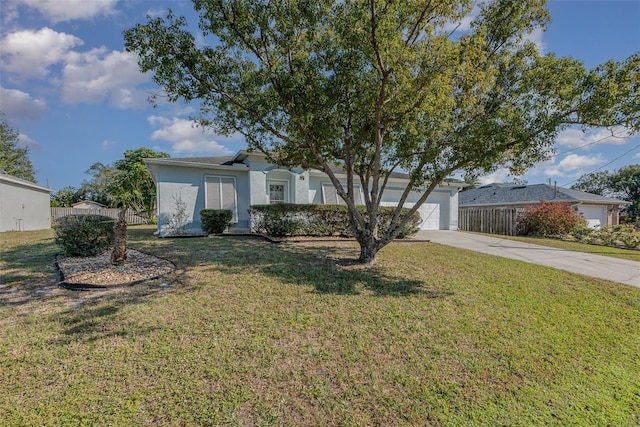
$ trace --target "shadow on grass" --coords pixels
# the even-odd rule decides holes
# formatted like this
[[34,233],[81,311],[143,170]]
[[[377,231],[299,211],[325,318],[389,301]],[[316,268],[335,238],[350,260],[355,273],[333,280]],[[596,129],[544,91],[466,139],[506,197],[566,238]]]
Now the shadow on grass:
[[[111,291],[69,291],[65,294],[69,308],[60,313],[59,318],[64,330],[63,341],[92,340],[112,336],[123,336],[127,334],[126,328],[114,322],[122,308],[144,303],[170,292],[189,293],[193,287],[198,287],[211,282],[214,272],[235,276],[240,280],[245,273],[274,279],[283,283],[309,287],[311,291],[324,294],[353,295],[366,291],[378,296],[400,297],[420,294],[429,298],[446,298],[453,293],[439,289],[431,289],[421,281],[393,275],[388,269],[374,265],[361,265],[357,263],[358,246],[352,242],[323,242],[296,244],[274,244],[252,236],[240,237],[226,236],[185,239],[166,239],[153,237],[153,228],[129,228],[128,247],[170,260],[176,264],[176,271],[169,275],[133,286]],[[53,266],[54,256],[59,251],[51,239],[12,247],[5,256],[5,265],[12,267],[12,275],[2,280],[20,286],[26,280],[42,275],[45,266]],[[57,281],[52,267],[48,275],[50,284],[55,288]],[[144,333],[146,326],[140,325],[139,331]]]
[[34,242],[20,244],[10,247],[4,246],[1,251],[2,255],[0,261],[0,305],[17,306],[24,304],[35,298],[44,298],[57,288],[57,278],[54,266],[54,259],[57,249],[51,238],[43,238]]
[[426,294],[435,298],[449,296],[447,292],[426,289],[422,281],[389,275],[384,268],[373,265],[362,265],[357,263],[358,248],[351,242],[327,242],[296,244],[274,244],[257,237],[248,236],[244,237],[222,236],[196,239],[160,239],[154,240],[131,238],[132,243],[138,250],[162,256],[175,262],[178,267],[203,266],[207,269],[228,274],[258,273],[291,284],[311,286],[315,292],[330,294],[358,294],[363,288],[380,296],[404,296],[418,293]]

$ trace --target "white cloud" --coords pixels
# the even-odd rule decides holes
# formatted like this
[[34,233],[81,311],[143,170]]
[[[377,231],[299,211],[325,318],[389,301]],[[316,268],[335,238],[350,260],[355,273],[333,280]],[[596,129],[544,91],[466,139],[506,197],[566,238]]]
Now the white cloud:
[[152,134],[152,139],[168,141],[172,144],[172,150],[176,153],[205,153],[209,155],[231,155],[232,151],[220,144],[218,141],[228,139],[215,134],[211,131],[201,129],[194,121],[178,118],[167,118],[156,116],[151,116],[147,119],[151,125],[157,128]]
[[82,40],[72,35],[55,31],[46,27],[37,31],[25,30],[16,31],[8,34],[0,41],[2,48],[0,56],[0,69],[12,74],[15,79],[22,80],[26,78],[45,78],[49,73],[49,68],[53,65],[62,61],[72,48],[83,44]]
[[41,145],[36,141],[32,139],[27,135],[22,133],[19,133],[18,139],[21,146],[26,147],[30,149],[40,150],[41,149]]
[[586,156],[575,154],[570,154],[562,159],[557,165],[552,165],[545,169],[544,174],[550,177],[556,176],[563,177],[570,173],[582,175],[586,172],[585,168],[591,168],[599,164],[603,163],[606,159],[600,154],[592,156]]
[[585,132],[576,128],[569,128],[560,132],[556,140],[558,144],[572,148],[593,146],[602,144],[621,145],[626,143],[629,136],[629,131],[622,127],[618,127],[611,129],[602,128]]
[[104,150],[108,149],[111,146],[115,144],[116,144],[116,142],[107,140],[103,140],[105,141],[102,141],[101,145]]
[[37,99],[31,97],[28,93],[14,89],[7,89],[0,86],[0,98],[2,101],[2,111],[9,116],[15,119],[27,119],[36,120],[40,118],[43,113],[47,110],[46,104],[44,100],[39,98]]
[[19,0],[20,3],[37,10],[45,17],[55,23],[63,21],[68,21],[76,19],[88,19],[96,16],[112,14],[114,10],[117,0]]
[[168,10],[165,8],[156,7],[158,8],[152,8],[147,10],[146,15],[152,17],[152,18],[165,17],[167,13]]
[[145,91],[137,89],[138,85],[150,79],[140,72],[137,63],[137,57],[131,53],[119,51],[109,51],[103,47],[82,53],[70,52],[67,56],[67,62],[63,69],[62,78],[62,101],[69,103],[97,103],[109,99],[110,104],[119,108],[142,106],[146,103],[147,95]]
[[532,31],[531,33],[525,34],[524,39],[535,44],[539,53],[544,55],[546,48],[546,44],[543,40],[544,30],[539,27]]
[[509,169],[505,168],[500,168],[491,174],[484,176],[478,178],[479,182],[483,185],[494,183],[500,183],[505,182],[510,175]]

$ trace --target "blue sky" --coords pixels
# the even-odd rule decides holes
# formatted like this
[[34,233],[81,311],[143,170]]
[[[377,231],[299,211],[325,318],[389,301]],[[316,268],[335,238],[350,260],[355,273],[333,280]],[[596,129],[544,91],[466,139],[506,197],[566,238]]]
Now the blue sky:
[[[56,191],[66,186],[78,187],[88,177],[85,173],[94,162],[110,164],[122,157],[125,150],[146,147],[178,157],[232,154],[245,147],[242,139],[219,136],[193,126],[188,117],[197,113],[192,105],[163,104],[154,108],[146,100],[156,89],[149,75],[140,74],[134,56],[124,51],[122,32],[145,19],[145,14],[159,15],[170,6],[176,14],[185,14],[195,22],[191,3],[179,0],[167,1],[146,0],[0,0],[0,108],[13,128],[20,132],[22,145],[28,146],[38,182]],[[608,60],[622,60],[640,49],[640,0],[551,0],[548,6],[553,20],[546,32],[531,35],[542,51],[577,58],[591,68]],[[630,138],[611,138],[611,130],[602,129],[584,133],[579,130],[569,130],[560,134],[556,146],[558,153],[552,160],[539,164],[522,177],[531,184],[552,181],[569,185],[581,175],[599,169],[614,170],[627,165],[640,163],[640,134]],[[513,180],[504,169],[480,179],[483,183]],[[624,129],[613,129],[619,134],[625,134]]]

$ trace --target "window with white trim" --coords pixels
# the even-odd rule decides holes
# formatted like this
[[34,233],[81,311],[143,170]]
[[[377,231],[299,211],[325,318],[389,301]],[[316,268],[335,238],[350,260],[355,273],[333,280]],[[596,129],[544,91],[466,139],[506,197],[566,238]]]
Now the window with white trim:
[[232,222],[238,222],[237,213],[236,188],[235,177],[213,176],[205,176],[205,205],[206,209],[227,209],[233,212]]
[[[332,183],[322,183],[322,188],[323,200],[324,204],[345,204],[344,200],[339,196],[336,189]],[[362,191],[361,185],[354,185],[354,201],[355,205],[364,205],[364,197]]]
[[277,181],[269,180],[267,183],[268,187],[269,203],[273,204],[278,203],[284,203],[288,202],[288,186],[286,181]]

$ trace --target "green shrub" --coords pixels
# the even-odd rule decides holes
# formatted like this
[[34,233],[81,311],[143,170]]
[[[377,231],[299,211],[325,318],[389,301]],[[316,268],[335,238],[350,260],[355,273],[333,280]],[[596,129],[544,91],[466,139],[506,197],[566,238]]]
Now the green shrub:
[[[252,205],[250,210],[252,229],[256,232],[276,237],[297,236],[329,236],[354,237],[349,224],[347,207],[343,205],[293,204],[274,204],[272,205]],[[395,209],[394,207],[380,207],[379,212],[379,234],[383,235],[387,231]],[[416,211],[397,238],[408,237],[418,232],[421,219]],[[359,206],[360,212],[365,212],[364,206]],[[402,215],[406,215],[409,209],[403,209]]]
[[576,214],[569,204],[565,203],[540,201],[537,205],[526,208],[521,220],[521,225],[524,227],[526,234],[549,237],[559,236],[569,234],[575,229],[585,225],[585,220]]
[[581,225],[579,226],[574,228],[570,233],[572,237],[579,241],[583,240],[588,239],[590,235],[594,232],[594,229],[590,228],[585,225]]
[[65,254],[72,256],[80,256],[84,257],[95,256],[101,253],[114,244],[114,219],[101,215],[69,215],[56,221],[53,227],[55,234],[55,243],[61,247]]
[[207,233],[212,234],[222,234],[229,226],[233,217],[233,211],[223,209],[221,210],[205,209],[200,211],[201,225],[201,229]]
[[619,225],[617,226],[607,226],[593,231],[590,235],[586,236],[580,240],[581,242],[615,247],[640,248],[640,233],[636,232],[634,226],[624,225]]

